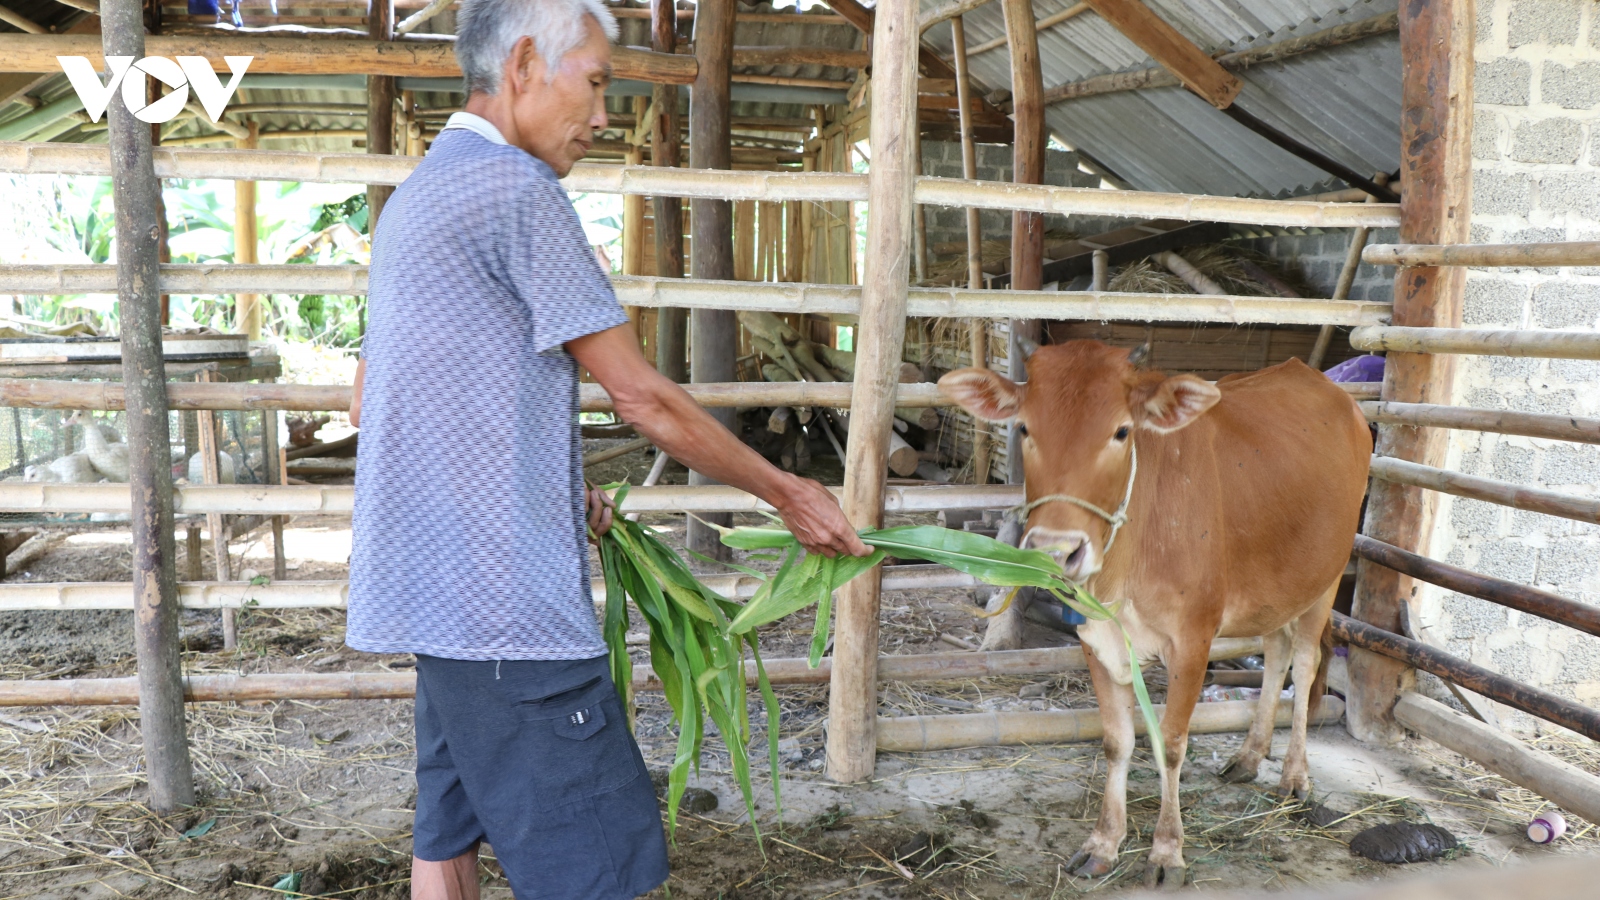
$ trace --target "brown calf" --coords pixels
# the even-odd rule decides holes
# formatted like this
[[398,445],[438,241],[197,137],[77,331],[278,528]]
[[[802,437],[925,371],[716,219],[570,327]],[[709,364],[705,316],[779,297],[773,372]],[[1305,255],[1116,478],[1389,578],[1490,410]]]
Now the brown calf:
[[[1052,552],[1070,576],[1118,613],[1141,663],[1162,661],[1170,680],[1162,731],[1167,766],[1161,773],[1161,806],[1146,876],[1147,883],[1182,884],[1185,876],[1178,786],[1190,718],[1203,683],[1213,637],[1266,637],[1262,699],[1243,747],[1223,772],[1231,780],[1252,780],[1270,745],[1274,712],[1291,662],[1295,687],[1293,729],[1279,790],[1304,797],[1309,788],[1305,747],[1307,719],[1320,688],[1319,647],[1356,531],[1372,446],[1366,423],[1351,398],[1321,374],[1296,360],[1212,385],[1193,375],[1170,376],[1138,367],[1139,355],[1088,340],[1040,348],[1028,361],[1029,381],[1024,388],[986,369],[962,369],[940,379],[941,390],[974,415],[992,421],[1013,420],[1021,431],[1029,511],[1023,544]],[[1079,875],[1099,876],[1112,870],[1126,832],[1126,781],[1134,740],[1131,670],[1122,631],[1113,621],[1079,626],[1103,720],[1108,775],[1099,822],[1070,865]]]

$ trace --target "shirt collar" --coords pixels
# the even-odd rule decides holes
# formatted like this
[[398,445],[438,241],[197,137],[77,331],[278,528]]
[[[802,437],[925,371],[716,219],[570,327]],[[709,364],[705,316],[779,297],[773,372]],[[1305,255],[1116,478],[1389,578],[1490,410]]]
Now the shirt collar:
[[509,146],[502,134],[492,123],[482,117],[465,111],[460,111],[452,114],[448,119],[443,130],[462,129],[473,131],[492,143]]

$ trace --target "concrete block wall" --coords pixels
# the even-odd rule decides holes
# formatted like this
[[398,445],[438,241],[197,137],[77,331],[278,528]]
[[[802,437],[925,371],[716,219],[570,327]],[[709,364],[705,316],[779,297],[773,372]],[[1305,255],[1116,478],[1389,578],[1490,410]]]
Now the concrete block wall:
[[[927,237],[931,261],[939,256],[934,249],[941,244],[960,243],[963,247],[967,238],[965,209],[930,206],[926,208]],[[1045,184],[1094,188],[1100,186],[1100,177],[1080,170],[1078,155],[1073,151],[1047,150]],[[922,172],[927,176],[957,178],[963,177],[961,145],[957,142],[924,140],[922,146]],[[1013,174],[1013,148],[1009,145],[977,144],[975,148],[978,180],[1010,182]],[[1010,240],[1012,214],[1006,211],[984,210],[980,212],[983,240]],[[1070,227],[1066,217],[1048,216],[1046,229],[1070,228],[1081,233],[1104,230],[1098,226],[1101,220],[1073,219]]]
[[[1600,239],[1600,6],[1590,0],[1479,0],[1475,61],[1473,242],[1537,242]],[[1600,603],[1600,527],[1446,496],[1436,523],[1431,555],[1480,572],[1535,585],[1587,603]],[[1424,637],[1458,655],[1556,693],[1591,704],[1600,703],[1600,640],[1485,602],[1430,588],[1419,597]],[[1600,331],[1600,268],[1471,269],[1465,290],[1464,322],[1466,326]],[[1600,363],[1595,362],[1459,356],[1455,403],[1463,406],[1600,417]],[[1600,495],[1600,447],[1457,430],[1447,466],[1457,471],[1586,496]],[[1524,730],[1551,727],[1519,715],[1510,719]]]
[[[1300,282],[1315,297],[1331,297],[1346,258],[1351,238],[1350,230],[1279,229],[1267,236],[1239,238],[1232,242],[1273,259],[1288,275]],[[1375,302],[1393,302],[1394,269],[1363,264],[1359,268],[1348,299]],[[1369,243],[1394,243],[1398,236],[1396,229],[1378,229],[1370,232]]]

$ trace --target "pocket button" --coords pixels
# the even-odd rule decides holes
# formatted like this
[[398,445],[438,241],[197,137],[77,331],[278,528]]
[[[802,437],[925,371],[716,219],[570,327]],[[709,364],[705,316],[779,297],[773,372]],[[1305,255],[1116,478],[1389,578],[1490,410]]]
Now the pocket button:
[[605,714],[600,705],[598,704],[571,711],[555,722],[555,730],[558,736],[571,740],[578,741],[586,740],[598,733],[606,724]]

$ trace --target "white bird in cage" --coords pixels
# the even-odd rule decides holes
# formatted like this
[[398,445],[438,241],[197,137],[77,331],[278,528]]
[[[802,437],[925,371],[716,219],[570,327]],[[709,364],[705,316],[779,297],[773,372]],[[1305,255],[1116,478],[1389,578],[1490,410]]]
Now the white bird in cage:
[[60,457],[47,463],[25,467],[24,481],[54,483],[94,483],[100,480],[100,475],[92,465],[87,453],[81,451]]
[[[108,480],[114,482],[127,482],[129,478],[128,446],[124,443],[109,443],[100,427],[85,427],[83,431],[88,458],[94,468]],[[80,411],[75,413],[67,420],[67,424],[82,425],[95,424]]]
[[[218,483],[225,484],[236,484],[236,464],[232,455],[226,452],[218,452],[219,476]],[[192,484],[205,484],[203,457],[198,453],[190,458],[188,465],[188,481]]]

